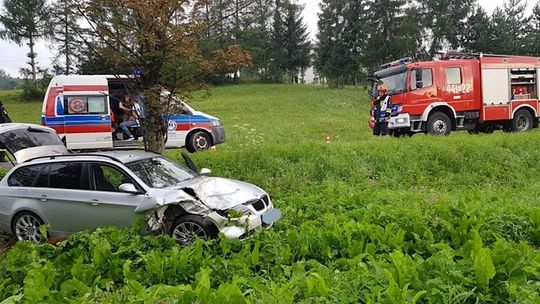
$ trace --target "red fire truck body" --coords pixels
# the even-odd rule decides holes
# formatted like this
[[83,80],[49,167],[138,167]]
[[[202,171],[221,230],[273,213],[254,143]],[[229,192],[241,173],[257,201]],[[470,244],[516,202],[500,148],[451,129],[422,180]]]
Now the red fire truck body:
[[[425,62],[413,62],[409,59],[403,59],[383,66],[373,76],[374,94],[378,84],[383,83],[391,96],[392,114],[388,121],[390,132],[395,135],[411,134],[419,132],[424,132],[437,135],[446,135],[455,130],[468,130],[472,132],[492,132],[498,129],[509,131],[526,131],[538,126],[538,119],[540,111],[539,97],[540,85],[538,78],[540,74],[540,58],[530,57],[455,53],[446,55],[440,60]],[[373,119],[369,125],[373,126]]]

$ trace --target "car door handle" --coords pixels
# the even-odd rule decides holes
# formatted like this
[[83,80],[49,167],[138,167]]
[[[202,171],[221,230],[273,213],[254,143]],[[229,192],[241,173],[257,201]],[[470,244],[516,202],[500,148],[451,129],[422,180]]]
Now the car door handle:
[[87,201],[87,203],[93,206],[98,206],[100,205],[100,201],[96,199],[92,200]]
[[40,201],[45,202],[49,199],[48,198],[46,195],[41,195],[40,197]]

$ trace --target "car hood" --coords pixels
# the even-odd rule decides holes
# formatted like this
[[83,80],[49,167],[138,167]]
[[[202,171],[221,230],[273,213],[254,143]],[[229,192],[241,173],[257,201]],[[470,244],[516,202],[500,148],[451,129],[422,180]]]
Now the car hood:
[[204,117],[210,120],[220,120],[216,117],[200,111],[196,111],[196,110],[192,112],[192,115],[195,115]]
[[228,210],[239,205],[241,205],[253,200],[261,198],[263,195],[267,195],[265,191],[252,184],[230,179],[215,177],[205,177],[201,176],[190,180],[174,187],[163,189],[150,189],[148,193],[150,198],[155,196],[155,199],[146,199],[137,206],[135,212],[138,213],[153,209],[157,206],[162,206],[175,203],[184,202],[191,202],[196,205],[200,201],[204,206],[202,207],[217,210]]
[[255,185],[231,179],[216,177],[202,177],[191,180],[182,186],[182,189],[188,188],[193,190],[197,197],[207,206],[212,209],[219,210],[227,210],[239,205],[261,198],[266,192]]

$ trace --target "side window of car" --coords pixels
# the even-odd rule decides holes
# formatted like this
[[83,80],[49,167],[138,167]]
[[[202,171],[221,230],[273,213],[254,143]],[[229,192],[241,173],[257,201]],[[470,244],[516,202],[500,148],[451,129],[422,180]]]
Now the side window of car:
[[33,187],[36,181],[41,174],[45,165],[35,165],[33,166],[29,166],[23,167],[19,169],[10,176],[8,180],[8,185],[12,187]]
[[98,191],[115,192],[119,192],[119,186],[125,183],[133,183],[129,177],[124,173],[118,169],[114,167],[108,165],[102,164],[90,164],[90,172],[91,176],[90,179],[93,186],[92,188]]
[[89,190],[89,186],[86,178],[83,178],[83,163],[56,163],[50,165],[49,174],[49,187],[52,188],[68,189],[77,190]]

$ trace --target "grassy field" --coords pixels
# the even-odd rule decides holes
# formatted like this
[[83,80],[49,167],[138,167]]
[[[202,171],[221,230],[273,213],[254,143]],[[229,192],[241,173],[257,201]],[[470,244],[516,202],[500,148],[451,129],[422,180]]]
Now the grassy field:
[[[373,138],[367,125],[369,107],[365,91],[361,87],[336,91],[323,87],[283,85],[239,85],[213,89],[209,98],[195,98],[191,103],[195,108],[223,119],[228,141],[215,150],[192,156],[200,167],[212,168],[214,174],[243,180],[259,185],[270,193],[275,205],[283,210],[284,218],[272,228],[244,241],[216,240],[181,249],[166,237],[142,238],[132,231],[108,229],[78,234],[58,246],[19,243],[0,258],[0,300],[8,298],[30,302],[75,300],[85,302],[123,303],[127,302],[240,303],[540,303],[540,134],[537,130],[523,134],[470,135],[464,132],[441,138],[419,135],[408,138]],[[40,103],[21,103],[0,92],[0,98],[16,121],[39,122]],[[178,158],[178,151],[167,151],[169,157]]]

